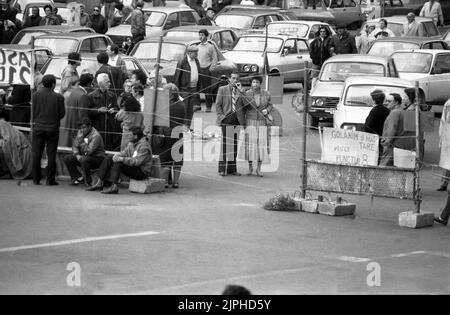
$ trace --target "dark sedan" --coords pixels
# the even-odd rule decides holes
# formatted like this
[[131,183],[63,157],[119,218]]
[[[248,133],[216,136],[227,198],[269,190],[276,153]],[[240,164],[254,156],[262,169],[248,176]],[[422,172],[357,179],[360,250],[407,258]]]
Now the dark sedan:
[[31,40],[32,36],[37,37],[43,35],[49,34],[66,33],[96,33],[93,29],[87,27],[75,26],[52,25],[50,26],[40,26],[30,27],[23,29],[16,34],[11,43],[12,44],[28,45],[31,44]]

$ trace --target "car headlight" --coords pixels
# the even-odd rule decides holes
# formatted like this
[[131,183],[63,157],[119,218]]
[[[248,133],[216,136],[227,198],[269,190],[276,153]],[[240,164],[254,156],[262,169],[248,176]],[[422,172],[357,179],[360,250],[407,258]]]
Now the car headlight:
[[245,72],[249,72],[251,69],[252,68],[248,65],[244,65],[243,67],[243,71]]
[[254,72],[258,72],[258,66],[256,65],[252,65],[251,67],[251,71]]
[[316,99],[315,99],[312,104],[314,106],[319,106],[319,107],[323,106],[324,103],[322,99],[320,98]]

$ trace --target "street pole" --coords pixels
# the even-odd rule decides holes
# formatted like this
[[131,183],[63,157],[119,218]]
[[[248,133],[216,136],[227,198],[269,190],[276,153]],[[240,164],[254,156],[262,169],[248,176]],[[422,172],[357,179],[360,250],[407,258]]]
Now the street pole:
[[157,104],[158,96],[158,86],[159,76],[160,64],[162,48],[163,40],[163,35],[160,35],[158,49],[157,58],[155,66],[155,72],[154,89],[153,108],[152,108],[150,124],[149,131],[151,136],[153,133],[153,129],[155,118],[155,113]]
[[268,66],[269,68],[267,55],[268,37],[268,24],[266,24],[265,29],[265,44],[263,56],[264,56],[264,64],[265,82],[265,90],[268,91],[269,91],[269,73]]
[[383,18],[384,18],[385,7],[385,3],[384,0],[380,1],[380,17]]
[[415,173],[415,213],[420,213],[421,200],[420,177],[420,148],[421,143],[420,122],[420,111],[419,88],[419,83],[417,80],[415,83],[415,114],[416,136],[416,150]]
[[33,35],[31,38],[31,66],[30,64],[31,70],[30,88],[31,92],[30,109],[31,113],[30,114],[30,141],[32,142],[33,133],[34,117],[34,108],[33,99],[34,91],[35,85],[34,87],[35,81],[35,62],[36,64],[35,55],[35,45],[34,40],[35,42],[35,38]]
[[303,86],[304,96],[303,94],[304,100],[304,108],[302,114],[302,129],[301,127],[302,133],[300,139],[301,156],[300,171],[300,176],[301,184],[300,191],[302,200],[306,197],[307,175],[306,163],[307,133],[308,125],[307,127],[308,104],[308,73],[308,63],[306,60],[305,64],[304,79]]

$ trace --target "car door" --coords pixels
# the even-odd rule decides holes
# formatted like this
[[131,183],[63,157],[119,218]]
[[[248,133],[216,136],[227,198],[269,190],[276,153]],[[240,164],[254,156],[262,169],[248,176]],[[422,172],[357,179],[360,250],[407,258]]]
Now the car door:
[[181,12],[180,13],[180,20],[181,26],[194,25],[198,24],[192,12],[190,11],[183,11]]
[[91,47],[91,39],[89,38],[87,38],[83,40],[80,46],[79,53],[81,54],[86,53],[90,53],[92,52]]
[[266,25],[267,21],[266,16],[262,15],[257,17],[256,18],[252,28],[255,29],[264,29]]
[[51,53],[46,49],[35,49],[35,57],[37,70],[40,71],[44,65],[51,57]]
[[336,24],[338,25],[342,23],[347,25],[347,26],[355,23],[359,23],[361,20],[361,10],[354,0],[331,0],[329,5],[329,9],[335,18],[336,20]]
[[436,55],[434,63],[429,77],[425,78],[428,82],[428,90],[427,101],[437,105],[441,105],[445,103],[450,97],[450,90],[448,87],[448,82],[450,82],[450,53],[440,53]]
[[167,18],[167,19],[165,23],[164,28],[165,30],[180,26],[179,15],[178,13],[171,13]]
[[223,51],[227,51],[232,50],[232,49],[234,46],[237,38],[235,34],[231,31],[229,30],[225,30],[227,31],[220,32],[221,39],[221,43],[220,50]]
[[94,38],[92,38],[91,41],[92,52],[95,53],[105,52],[108,45],[109,44],[105,37],[96,37]]

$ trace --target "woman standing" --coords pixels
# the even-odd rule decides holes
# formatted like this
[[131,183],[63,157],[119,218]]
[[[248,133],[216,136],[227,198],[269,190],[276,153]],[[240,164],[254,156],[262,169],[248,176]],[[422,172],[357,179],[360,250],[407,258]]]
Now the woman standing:
[[249,164],[249,169],[248,176],[252,175],[254,162],[257,162],[256,175],[262,178],[261,167],[263,161],[267,160],[270,150],[269,143],[271,118],[269,114],[274,106],[270,103],[270,93],[262,88],[261,89],[262,77],[258,76],[253,78],[251,85],[251,89],[246,92],[246,97],[243,105],[246,124],[245,147],[245,158]]
[[77,71],[77,67],[81,64],[81,57],[79,53],[73,52],[68,55],[68,65],[63,71],[61,75],[61,89],[60,93],[64,95],[67,99],[67,97],[65,93],[70,91],[75,84],[79,81],[79,75]]
[[124,100],[123,104],[123,108],[116,114],[115,119],[121,122],[122,131],[121,150],[122,152],[127,147],[129,142],[133,139],[133,135],[131,131],[130,131],[132,127],[136,127],[143,128],[144,116],[140,109],[140,104],[138,100],[134,97],[132,95],[128,95]]

